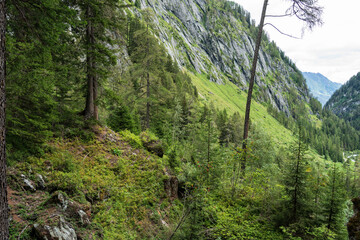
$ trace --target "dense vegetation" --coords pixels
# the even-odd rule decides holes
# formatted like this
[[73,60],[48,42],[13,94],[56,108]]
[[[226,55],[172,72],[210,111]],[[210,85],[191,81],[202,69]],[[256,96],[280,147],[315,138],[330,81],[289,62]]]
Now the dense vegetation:
[[[359,149],[359,133],[347,123],[329,112],[321,109],[321,104],[312,97],[306,102],[307,88],[299,70],[276,46],[265,38],[263,45],[276,56],[287,62],[294,70],[292,78],[303,92],[292,89],[288,94],[291,110],[290,117],[276,110],[266,101],[262,103],[271,114],[263,113],[265,118],[278,120],[275,131],[288,133],[287,128],[295,134],[286,134],[286,142],[275,142],[270,130],[252,121],[246,171],[241,171],[243,114],[239,107],[229,110],[210,99],[218,92],[214,89],[205,102],[203,90],[194,86],[196,81],[207,84],[207,77],[178,67],[157,39],[151,10],[130,9],[113,1],[104,4],[96,0],[77,1],[37,0],[33,1],[8,1],[7,54],[7,125],[8,163],[10,167],[10,186],[26,196],[32,194],[19,187],[15,178],[23,173],[33,179],[39,173],[47,177],[48,186],[42,203],[35,208],[36,214],[24,213],[24,207],[14,207],[28,224],[47,222],[45,214],[51,194],[60,191],[74,201],[91,210],[91,225],[86,227],[75,223],[82,238],[111,239],[347,239],[345,223],[350,212],[347,200],[360,194],[358,159],[343,162],[342,151]],[[237,5],[229,4],[227,9],[243,22],[250,33],[257,32],[249,14]],[[98,109],[99,120],[86,116],[89,97],[89,78],[97,90],[92,97]],[[21,232],[24,239],[31,239],[31,229],[16,221],[11,221],[12,239],[16,239]],[[175,194],[168,194],[167,183],[169,179],[176,179]],[[209,11],[217,7],[217,1],[211,1]],[[93,36],[89,35],[89,21],[93,24]],[[222,90],[233,87],[228,81]]]
[[338,116],[348,121],[352,126],[358,130],[360,130],[360,106],[359,108],[360,98],[359,94],[360,86],[360,72],[354,76],[345,84],[341,88],[335,92],[326,104],[325,108],[333,112]]

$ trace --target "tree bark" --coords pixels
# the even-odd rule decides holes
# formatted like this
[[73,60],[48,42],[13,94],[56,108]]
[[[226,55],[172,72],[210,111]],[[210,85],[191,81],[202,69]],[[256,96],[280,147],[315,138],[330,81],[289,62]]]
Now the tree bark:
[[[146,129],[149,129],[150,127],[150,78],[149,59],[147,59],[147,69],[146,82],[147,80],[146,89],[146,94],[147,98],[146,103]],[[150,41],[148,37],[147,38],[147,43],[146,54],[147,58],[149,54],[150,45],[149,47]],[[147,34],[149,34],[149,27],[147,24]]]
[[[94,109],[94,113],[93,117],[97,120],[99,120],[98,111],[97,101],[98,93],[98,78],[96,74],[97,73],[94,73],[93,80],[93,99]],[[95,62],[93,65],[94,69],[95,72],[96,66]]]
[[266,13],[267,6],[268,4],[268,0],[264,0],[263,8],[260,22],[259,26],[259,30],[256,42],[256,46],[253,59],[251,71],[251,76],[249,84],[249,88],[247,97],[246,110],[244,126],[243,144],[242,147],[244,151],[243,152],[243,158],[241,166],[243,173],[245,172],[246,165],[247,143],[248,133],[249,129],[250,113],[251,105],[252,93],[255,80],[256,70],[259,53],[261,42],[262,35]]
[[86,10],[87,25],[86,29],[87,51],[86,55],[87,65],[87,94],[85,112],[85,119],[93,118],[97,119],[97,108],[95,107],[95,103],[97,92],[97,85],[95,67],[95,62],[93,48],[95,44],[94,28],[92,22],[92,12],[90,7],[88,6]]
[[329,213],[327,229],[331,229],[331,225],[334,212],[334,209],[333,209],[335,202],[334,204],[335,192],[336,176],[336,171],[335,164],[334,162],[333,171],[332,182],[331,195],[330,208]]
[[9,239],[9,214],[7,196],[6,171],[6,148],[5,135],[6,137],[5,120],[6,119],[5,112],[6,101],[5,90],[6,66],[5,53],[5,41],[6,21],[5,4],[5,0],[0,0],[0,48],[1,46],[0,55],[0,240],[5,240]]
[[147,88],[146,92],[147,96],[146,109],[146,128],[149,129],[150,127],[150,75],[148,71],[147,73]]

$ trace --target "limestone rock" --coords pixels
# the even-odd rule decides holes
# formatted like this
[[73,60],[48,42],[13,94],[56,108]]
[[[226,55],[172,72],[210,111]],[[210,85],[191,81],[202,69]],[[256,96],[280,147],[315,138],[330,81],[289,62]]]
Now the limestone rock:
[[24,184],[24,188],[27,190],[29,190],[33,192],[37,191],[36,190],[34,182],[30,180],[23,174],[21,174],[21,178],[22,178]]
[[45,240],[76,240],[78,239],[75,231],[70,223],[66,222],[64,218],[61,216],[57,216],[56,219],[58,220],[57,225],[54,226],[37,224],[37,223],[33,225],[33,230],[34,234],[38,239]]
[[45,189],[46,187],[45,181],[43,176],[39,174],[36,175],[37,181],[37,187],[40,189]]
[[[184,67],[202,74],[203,73],[207,74],[209,80],[220,84],[224,84],[226,78],[237,85],[241,90],[245,90],[250,77],[250,72],[255,46],[255,42],[253,38],[235,16],[229,12],[225,12],[220,9],[212,9],[210,13],[207,0],[172,0],[150,1],[141,0],[141,9],[150,8],[155,12],[153,21],[155,33],[159,40],[165,47],[170,55],[180,67]],[[256,78],[255,82],[261,91],[261,95],[258,100],[268,102],[275,108],[289,116],[290,114],[290,109],[286,94],[289,89],[295,88],[300,93],[300,97],[304,99],[308,98],[308,93],[296,85],[291,76],[295,71],[292,67],[281,58],[275,56],[271,56],[269,52],[265,47],[260,50]],[[141,13],[135,8],[133,10],[137,16],[141,17]],[[226,22],[226,24],[222,24],[218,22]],[[269,83],[270,78],[272,82]]]
[[84,225],[89,225],[90,223],[89,217],[88,216],[83,210],[79,209],[77,212],[80,218],[81,223]]

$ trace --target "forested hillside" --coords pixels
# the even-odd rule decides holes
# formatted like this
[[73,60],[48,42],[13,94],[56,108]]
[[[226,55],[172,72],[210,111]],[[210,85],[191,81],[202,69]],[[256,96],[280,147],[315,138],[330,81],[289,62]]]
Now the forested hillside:
[[321,102],[322,105],[324,106],[328,100],[329,100],[333,93],[341,87],[340,83],[333,82],[321,74],[320,73],[302,72],[303,75],[306,80],[307,84],[312,95]]
[[358,130],[360,130],[360,93],[359,95],[360,88],[360,72],[354,76],[345,84],[339,90],[335,92],[329,100],[325,107],[333,112],[338,116],[350,122],[351,125]]
[[247,152],[242,151],[244,118],[248,81],[258,28],[247,11],[237,4],[223,0],[172,0],[100,1],[96,0],[76,1],[47,0],[19,1],[9,0],[7,4],[6,65],[7,116],[6,121],[7,131],[8,199],[10,207],[10,239],[284,239],[347,239],[346,223],[353,213],[350,200],[360,194],[359,131],[328,110],[323,110],[320,102],[310,96],[305,80],[295,64],[264,34],[262,42],[251,113],[250,137]]

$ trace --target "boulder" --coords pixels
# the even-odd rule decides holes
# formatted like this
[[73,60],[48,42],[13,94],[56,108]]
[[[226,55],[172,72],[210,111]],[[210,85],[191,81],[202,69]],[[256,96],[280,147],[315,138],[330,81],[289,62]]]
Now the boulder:
[[145,144],[144,142],[144,147],[150,152],[155,154],[160,157],[163,157],[164,153],[164,150],[162,145],[160,141],[158,139],[157,141],[153,141]]
[[36,175],[37,183],[37,188],[40,189],[44,190],[46,187],[45,181],[43,176],[39,174]]
[[47,200],[47,204],[56,204],[62,211],[66,211],[69,205],[69,201],[67,197],[64,193],[60,191],[55,191],[51,196],[49,200]]
[[76,240],[78,239],[76,233],[74,229],[70,223],[66,222],[63,216],[56,216],[54,220],[56,221],[57,219],[57,225],[52,226],[48,225],[42,225],[37,223],[33,225],[33,232],[35,236],[39,239],[44,240]]
[[84,225],[89,225],[90,223],[89,217],[88,216],[83,210],[79,209],[77,212],[80,218],[81,223]]
[[166,193],[168,198],[171,200],[177,199],[178,197],[178,184],[179,182],[176,176],[169,176],[169,178],[164,180],[164,189]]
[[27,190],[31,190],[29,191],[35,192],[36,190],[34,182],[30,180],[23,174],[21,174],[21,177],[23,181],[23,187]]

